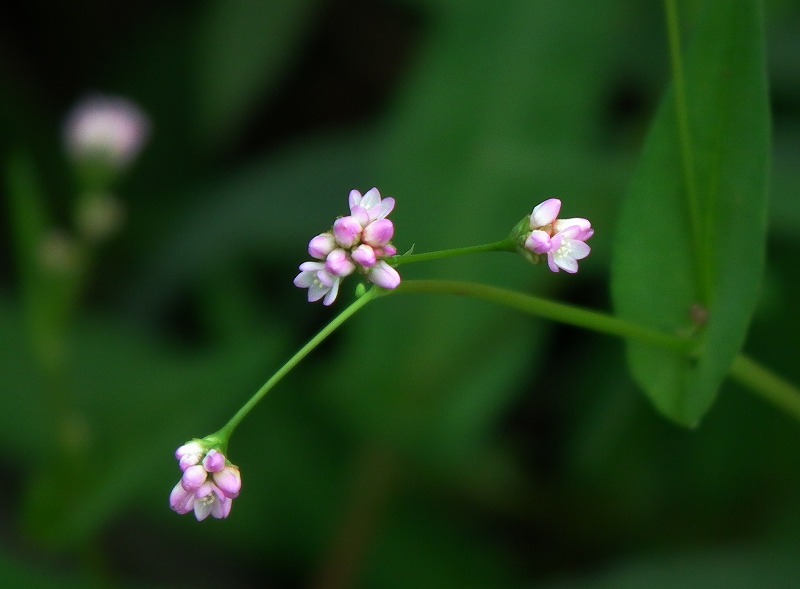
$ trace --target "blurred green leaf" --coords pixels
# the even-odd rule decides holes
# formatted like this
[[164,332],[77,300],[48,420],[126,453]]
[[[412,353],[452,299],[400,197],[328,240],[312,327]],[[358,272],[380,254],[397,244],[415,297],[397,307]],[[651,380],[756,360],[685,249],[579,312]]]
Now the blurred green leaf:
[[732,548],[691,552],[654,557],[620,564],[598,574],[536,586],[548,589],[637,589],[645,587],[652,589],[748,589],[755,587],[768,587],[776,589],[789,589],[797,586],[800,581],[800,565],[797,558],[797,546],[777,546],[771,550],[764,547]]
[[171,451],[189,438],[205,435],[218,428],[262,377],[264,364],[278,348],[283,333],[278,329],[261,335],[250,333],[215,353],[193,359],[113,322],[98,327],[87,320],[78,325],[70,339],[70,373],[65,383],[71,407],[68,417],[74,472],[77,497],[63,491],[64,480],[52,480],[64,473],[51,468],[53,433],[48,430],[53,410],[44,379],[30,377],[37,372],[25,346],[11,346],[18,339],[19,325],[12,305],[0,305],[0,348],[8,362],[4,371],[4,382],[10,391],[0,396],[0,442],[19,451],[22,458],[29,459],[33,477],[26,512],[30,516],[26,527],[39,538],[60,548],[81,546],[138,497],[154,493],[162,496],[161,505],[167,510],[166,498],[177,475]]
[[12,559],[11,555],[0,552],[0,586],[9,588],[22,587],[29,589],[83,589],[101,585],[89,583],[87,579],[82,579],[76,575],[68,574],[54,570],[46,571],[40,562],[32,563],[23,563]]
[[247,115],[267,89],[278,81],[285,68],[293,59],[313,8],[317,4],[316,0],[284,0],[267,2],[230,0],[207,2],[197,26],[195,61],[196,83],[194,98],[197,110],[195,119],[197,135],[203,143],[223,141],[242,126]]
[[[346,206],[349,189],[364,182],[375,156],[372,149],[376,139],[374,131],[328,135],[295,145],[278,155],[257,159],[233,170],[213,182],[207,182],[187,188],[189,207],[181,206],[166,212],[162,209],[151,211],[151,216],[143,225],[152,251],[142,254],[141,274],[134,277],[128,293],[129,300],[139,308],[152,307],[187,284],[194,283],[209,272],[228,267],[247,254],[259,252],[266,257],[277,258],[293,252],[293,266],[302,262],[307,250],[307,240],[317,232],[322,231]],[[283,277],[290,286],[292,275]],[[159,233],[158,239],[153,239],[153,232]]]
[[[766,225],[766,189],[769,153],[769,118],[765,77],[760,2],[743,0],[729,3],[709,2],[694,31],[695,39],[685,58],[686,99],[700,210],[702,243],[692,243],[673,93],[668,93],[652,127],[620,219],[613,258],[612,291],[618,315],[674,334],[689,335],[703,322],[693,322],[692,313],[703,307],[709,320],[702,332],[702,354],[697,362],[637,343],[628,344],[628,358],[634,376],[660,412],[681,424],[693,427],[710,407],[729,366],[741,348],[756,301],[763,266]],[[699,276],[695,264],[709,275]],[[697,283],[705,279],[710,288]]]

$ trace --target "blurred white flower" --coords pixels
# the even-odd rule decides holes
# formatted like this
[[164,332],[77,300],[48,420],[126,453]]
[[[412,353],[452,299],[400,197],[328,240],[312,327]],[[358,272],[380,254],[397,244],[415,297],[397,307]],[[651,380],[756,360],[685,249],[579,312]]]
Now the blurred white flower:
[[83,162],[94,159],[100,159],[117,169],[127,166],[140,152],[149,134],[151,121],[135,103],[121,97],[93,95],[84,99],[67,115],[64,128],[64,142],[69,155],[75,162]]

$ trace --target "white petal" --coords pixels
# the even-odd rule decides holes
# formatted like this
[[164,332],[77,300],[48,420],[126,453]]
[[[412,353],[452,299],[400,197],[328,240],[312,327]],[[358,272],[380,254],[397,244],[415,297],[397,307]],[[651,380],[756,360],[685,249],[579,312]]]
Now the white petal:
[[338,294],[339,286],[340,282],[338,277],[334,282],[329,291],[323,302],[324,305],[328,306],[332,304]]
[[362,200],[362,195],[358,190],[352,189],[349,194],[349,205],[351,209],[355,206],[360,204]]
[[571,252],[571,256],[577,260],[579,260],[587,257],[591,251],[591,247],[586,244],[582,241],[577,240],[573,240],[570,242]]
[[556,254],[554,257],[554,261],[557,266],[569,273],[576,273],[578,270],[578,265],[576,259],[568,255],[561,255]]
[[361,202],[361,206],[368,210],[377,205],[381,202],[380,194],[377,188],[374,187],[364,194]]

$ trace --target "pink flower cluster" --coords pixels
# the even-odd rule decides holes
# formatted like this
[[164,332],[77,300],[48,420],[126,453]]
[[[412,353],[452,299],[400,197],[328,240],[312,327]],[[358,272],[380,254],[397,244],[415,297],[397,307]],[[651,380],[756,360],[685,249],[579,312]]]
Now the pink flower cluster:
[[524,247],[532,253],[538,255],[547,255],[548,265],[551,271],[558,272],[560,268],[569,273],[576,273],[578,269],[578,261],[587,257],[592,249],[585,242],[595,233],[588,219],[580,218],[557,219],[562,204],[560,200],[553,198],[541,203],[534,208],[530,217],[530,231],[524,242]]
[[229,463],[221,452],[215,449],[208,450],[200,441],[194,440],[178,448],[175,455],[183,472],[181,479],[173,489],[170,496],[170,507],[179,514],[185,514],[193,510],[198,521],[204,520],[210,515],[218,519],[226,518],[230,513],[232,502],[239,494],[241,487],[241,479],[238,467]]
[[390,243],[394,233],[393,223],[387,217],[394,207],[396,201],[390,197],[382,199],[377,188],[373,188],[363,195],[358,190],[352,190],[349,195],[350,215],[338,218],[334,223],[331,230],[316,236],[309,242],[308,251],[314,260],[299,265],[300,273],[294,280],[294,284],[301,288],[308,288],[308,301],[313,302],[323,298],[323,305],[332,304],[338,293],[341,280],[355,271],[365,276],[367,280],[382,288],[392,290],[400,284],[401,278],[397,271],[383,259],[397,254],[396,248]]

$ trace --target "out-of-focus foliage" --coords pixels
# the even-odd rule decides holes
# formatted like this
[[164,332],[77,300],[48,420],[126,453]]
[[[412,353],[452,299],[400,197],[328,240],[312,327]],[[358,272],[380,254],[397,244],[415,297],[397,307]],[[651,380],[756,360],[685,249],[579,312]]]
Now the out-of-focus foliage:
[[[228,520],[198,523],[169,511],[167,497],[179,474],[172,453],[179,444],[217,429],[284,360],[336,311],[308,304],[291,282],[309,239],[346,211],[347,192],[376,186],[397,199],[395,245],[423,251],[500,239],[544,197],[561,197],[565,214],[589,217],[598,231],[578,276],[553,275],[514,256],[497,254],[402,268],[404,277],[447,277],[488,282],[607,310],[611,253],[618,213],[653,116],[670,79],[663,7],[631,0],[596,2],[436,1],[101,3],[22,3],[0,21],[0,155],[3,171],[0,276],[0,439],[5,483],[0,489],[0,586],[88,586],[429,587],[512,587],[691,586],[702,570],[708,587],[765,576],[771,586],[794,586],[800,565],[786,555],[800,542],[800,426],[728,382],[698,429],[684,431],[658,415],[628,376],[621,342],[527,318],[473,301],[424,296],[388,297],[369,306],[269,395],[233,436],[228,454],[241,467],[244,487]],[[125,226],[98,252],[66,337],[65,372],[55,387],[34,355],[22,281],[25,269],[13,254],[8,189],[18,162],[28,161],[53,223],[69,226],[74,182],[61,147],[61,120],[71,106],[86,92],[119,93],[138,102],[153,119],[151,144],[116,189],[127,210]],[[764,19],[774,130],[766,274],[745,350],[795,382],[800,381],[796,259],[800,253],[796,166],[800,134],[800,7],[775,0],[766,3]],[[681,2],[683,32],[691,40],[701,2]],[[68,431],[52,431],[56,412]],[[353,295],[347,284],[337,308]]]

